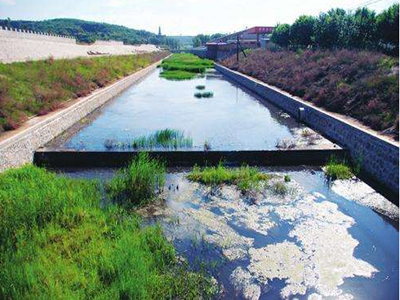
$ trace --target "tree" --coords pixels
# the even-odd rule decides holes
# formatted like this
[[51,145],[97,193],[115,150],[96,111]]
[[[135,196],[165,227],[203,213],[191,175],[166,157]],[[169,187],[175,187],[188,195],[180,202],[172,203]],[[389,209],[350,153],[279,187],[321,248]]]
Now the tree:
[[377,38],[384,48],[393,48],[392,52],[397,55],[399,51],[399,4],[395,4],[377,16],[376,24],[377,26]]
[[292,25],[290,28],[290,45],[297,47],[307,47],[313,44],[314,40],[314,29],[316,21],[314,17],[302,15]]
[[342,9],[333,9],[326,13],[321,13],[315,25],[315,41],[316,45],[322,48],[340,48],[345,46],[347,41],[346,40],[345,27],[346,29],[346,11]]
[[290,40],[290,25],[288,24],[279,24],[281,25],[277,25],[272,34],[271,39],[272,42],[282,47],[286,47],[289,46]]
[[370,10],[367,8],[361,8],[356,11],[354,15],[349,14],[343,30],[345,33],[346,46],[350,48],[376,48],[376,19],[375,12]]

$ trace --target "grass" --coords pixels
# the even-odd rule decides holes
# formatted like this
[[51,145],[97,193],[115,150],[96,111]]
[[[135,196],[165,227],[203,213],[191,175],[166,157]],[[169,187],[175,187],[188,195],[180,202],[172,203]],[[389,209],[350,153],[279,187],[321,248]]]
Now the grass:
[[17,128],[28,118],[35,115],[44,115],[62,106],[64,102],[70,99],[85,96],[91,93],[94,89],[105,86],[116,80],[128,75],[161,59],[167,55],[163,52],[153,52],[155,53],[132,55],[95,57],[91,58],[61,59],[57,60],[50,58],[46,60],[14,63],[8,64],[0,64],[0,132]]
[[266,182],[273,177],[269,174],[266,174],[261,172],[256,168],[245,166],[239,168],[231,169],[224,167],[221,163],[216,167],[206,167],[202,169],[198,167],[194,167],[191,173],[188,174],[187,177],[190,181],[198,182],[207,185],[219,185],[223,184],[236,185],[244,192],[254,188],[257,188],[261,182]]
[[120,170],[107,185],[107,191],[111,199],[115,202],[129,209],[149,203],[156,198],[157,192],[163,188],[165,179],[165,166],[160,162],[150,158],[147,153],[138,153],[138,155],[127,168]]
[[[279,182],[274,182],[271,187],[271,191],[272,190],[274,194],[281,196],[285,196],[288,192],[289,190],[287,186],[286,186],[284,182],[281,182],[277,181]],[[285,181],[286,183],[286,179],[285,177]]]
[[202,59],[192,54],[182,53],[180,54],[174,54],[170,57],[164,60],[161,66],[163,70],[160,74],[161,77],[172,80],[181,80],[192,79],[205,72],[207,68],[213,68],[213,61],[206,59]]
[[[164,237],[159,226],[143,227],[139,217],[117,205],[110,204],[101,209],[102,196],[99,182],[87,180],[79,180],[58,176],[43,169],[32,166],[26,166],[19,169],[8,171],[0,174],[0,299],[193,299],[210,298],[213,290],[209,279],[198,273],[191,272],[186,265],[178,262],[174,248]],[[139,182],[129,181],[135,185]],[[139,181],[145,185],[147,181]]]
[[323,168],[326,176],[329,180],[347,180],[353,177],[354,175],[350,166],[344,161],[339,162],[336,158],[332,157],[326,166]]
[[204,90],[205,89],[205,85],[197,85],[196,88],[198,90]]
[[197,98],[212,98],[214,96],[213,92],[198,92],[193,95]]
[[132,148],[136,150],[161,149],[167,149],[190,148],[193,146],[193,141],[191,137],[185,136],[184,132],[179,130],[171,129],[165,129],[163,130],[158,130],[151,134],[147,136],[141,136],[135,139],[130,143],[117,142],[108,139],[104,142],[104,146],[109,150],[117,148]]

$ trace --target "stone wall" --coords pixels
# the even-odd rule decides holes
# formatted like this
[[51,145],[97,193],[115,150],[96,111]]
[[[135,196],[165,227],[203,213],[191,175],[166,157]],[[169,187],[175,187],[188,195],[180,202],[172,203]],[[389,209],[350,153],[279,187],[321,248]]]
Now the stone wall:
[[82,99],[78,102],[67,108],[53,115],[17,134],[5,140],[0,143],[0,172],[10,168],[20,166],[24,164],[32,162],[34,151],[43,146],[84,117],[99,107],[154,70],[161,62],[158,62],[125,78],[107,87],[96,91],[91,95]]
[[337,117],[287,93],[283,91],[250,77],[216,64],[215,68],[223,74],[294,116],[301,119],[306,124],[341,146],[348,149],[354,161],[362,160],[361,161],[363,171],[373,178],[377,182],[385,188],[390,190],[391,194],[399,195],[399,144],[386,140],[366,130]]

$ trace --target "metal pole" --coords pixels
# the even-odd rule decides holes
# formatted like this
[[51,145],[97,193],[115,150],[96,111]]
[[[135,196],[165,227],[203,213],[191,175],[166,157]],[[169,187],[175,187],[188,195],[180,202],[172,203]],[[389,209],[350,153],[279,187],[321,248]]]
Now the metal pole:
[[237,62],[239,62],[239,35],[237,35],[237,44],[236,51],[237,53],[236,52],[237,56]]

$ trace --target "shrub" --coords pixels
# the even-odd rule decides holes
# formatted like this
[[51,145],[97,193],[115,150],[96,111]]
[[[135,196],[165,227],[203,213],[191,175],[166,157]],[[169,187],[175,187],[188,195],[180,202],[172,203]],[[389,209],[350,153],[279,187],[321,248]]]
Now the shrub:
[[154,200],[159,190],[163,189],[165,177],[165,165],[149,157],[147,153],[138,153],[138,155],[127,168],[120,170],[107,185],[107,190],[108,194],[113,201],[125,207],[130,209],[140,205],[146,204]]
[[393,127],[398,116],[399,86],[398,60],[376,52],[372,52],[352,50],[306,50],[300,53],[284,50],[273,52],[267,50],[257,49],[248,53],[247,58],[237,62],[234,56],[222,61],[223,65],[282,89],[328,110],[350,116],[354,118],[376,130],[385,130]]

